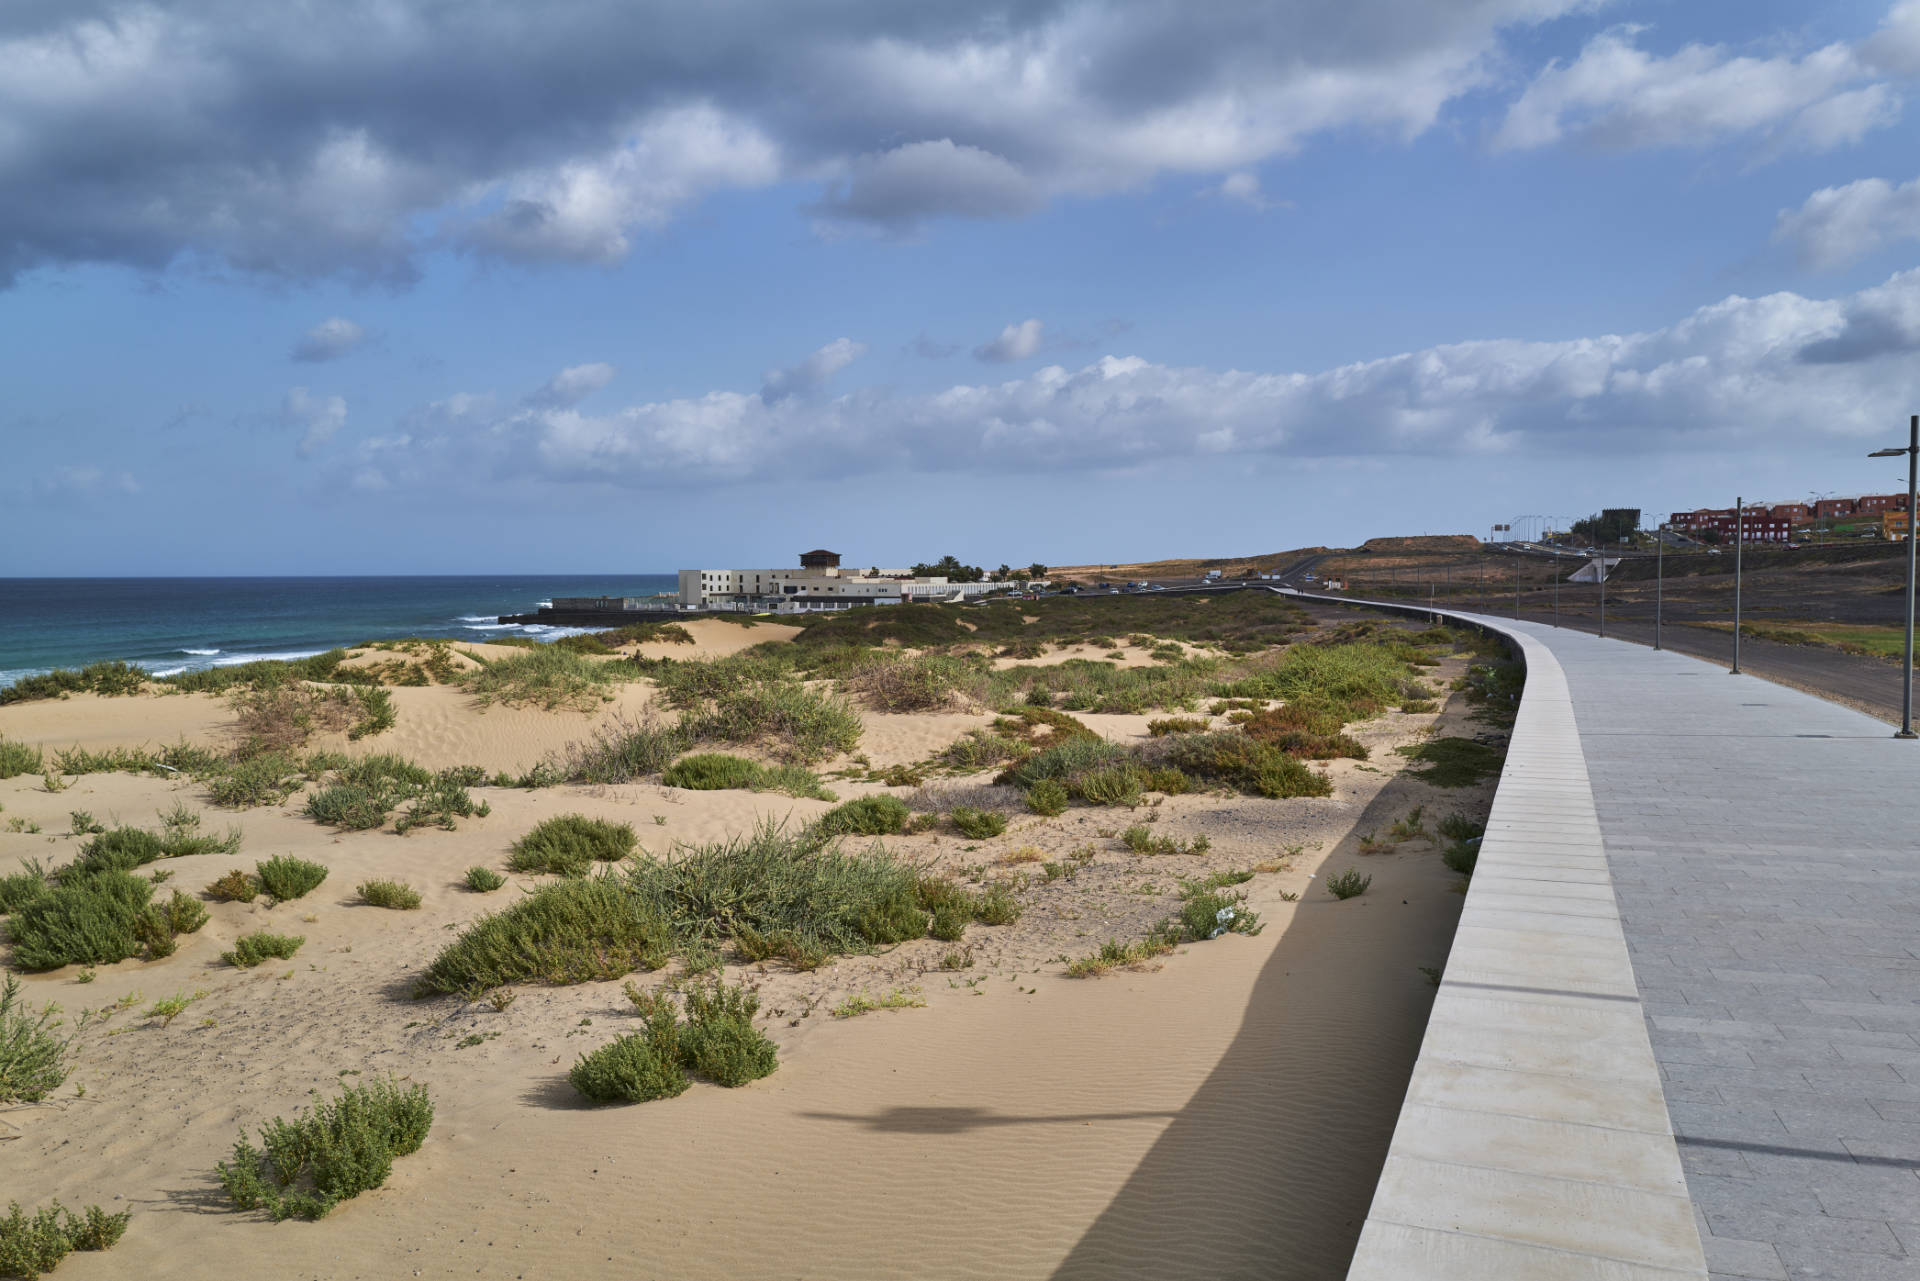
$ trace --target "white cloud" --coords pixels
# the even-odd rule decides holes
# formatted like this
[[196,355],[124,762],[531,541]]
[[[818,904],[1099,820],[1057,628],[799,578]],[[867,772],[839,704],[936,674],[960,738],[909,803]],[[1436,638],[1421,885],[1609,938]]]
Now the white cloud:
[[1920,240],[1920,178],[1896,186],[1881,178],[1869,178],[1815,192],[1797,209],[1780,211],[1773,240],[1794,247],[1803,264],[1817,268],[1841,267],[1903,240]]
[[716,192],[787,182],[818,184],[817,221],[898,232],[939,216],[1016,217],[1058,197],[1135,190],[1166,174],[1212,175],[1250,169],[1333,130],[1405,140],[1432,128],[1449,102],[1496,85],[1508,35],[1595,5],[1596,0],[1353,0],[1337,5],[1214,0],[1202,5],[1064,3],[903,5],[894,0],[747,0],[722,6],[595,0],[548,5],[427,0],[349,0],[343,5],[254,5],[235,0],[168,0],[162,5],[76,0],[0,7],[0,191],[33,192],[33,199],[0,200],[0,287],[37,266],[102,261],[156,270],[177,262],[225,265],[271,277],[409,281],[421,253],[450,244],[480,255],[530,262],[615,262],[636,240]]
[[1031,318],[1024,321],[1005,326],[995,338],[975,348],[973,352],[976,359],[988,363],[1010,363],[1029,359],[1040,350],[1043,339],[1043,324],[1038,318]]
[[1690,44],[1665,57],[1645,52],[1634,43],[1645,28],[1623,26],[1594,37],[1572,63],[1551,62],[1513,103],[1492,142],[1499,149],[1537,148],[1571,137],[1605,147],[1704,146],[1743,134],[1779,134],[1783,145],[1822,150],[1858,141],[1866,132],[1897,120],[1900,100],[1885,85],[1859,85],[1873,74],[1848,45],[1835,43],[1798,57],[1759,58],[1734,54],[1724,46]]
[[331,317],[307,330],[293,348],[292,357],[293,361],[316,363],[337,359],[351,352],[365,341],[366,333],[361,326],[343,317]]
[[1271,200],[1263,192],[1259,176],[1251,171],[1242,170],[1229,173],[1219,184],[1203,188],[1199,195],[1240,204],[1260,212],[1289,207],[1289,202]]
[[865,344],[843,337],[820,348],[795,365],[766,371],[759,397],[768,405],[795,395],[816,390],[835,374],[865,354],[868,349]]
[[329,442],[346,423],[347,405],[343,397],[336,395],[324,397],[315,396],[305,386],[295,386],[288,391],[282,405],[282,418],[285,423],[302,431],[302,435],[295,449],[301,458],[311,457]]
[[1920,0],[1900,0],[1890,10],[1879,30],[1862,45],[1861,56],[1871,65],[1887,74],[1903,76],[1920,76]]
[[482,466],[492,472],[639,487],[810,475],[1006,473],[1009,469],[1083,471],[1143,466],[1169,459],[1273,455],[1295,460],[1529,453],[1574,462],[1597,449],[1655,460],[1665,451],[1858,439],[1905,418],[1920,390],[1920,269],[1852,295],[1822,301],[1789,293],[1724,299],[1654,332],[1544,342],[1493,340],[1440,346],[1309,373],[1218,370],[1157,364],[1137,356],[1106,356],[1073,370],[1056,364],[1005,382],[957,385],[920,395],[866,387],[828,400],[716,390],[698,397],[643,403],[602,414],[522,407],[476,431],[429,433],[392,444],[384,458],[421,476],[444,476],[448,466]]
[[49,474],[36,477],[31,484],[34,491],[42,499],[80,499],[104,496],[137,494],[142,487],[130,472],[123,470],[110,470],[91,465],[56,466]]
[[[616,374],[615,366],[605,363],[589,363],[563,369],[541,388],[528,397],[528,402],[538,406],[558,408],[570,408],[606,386]],[[477,407],[457,396],[447,408],[455,416],[465,416]]]

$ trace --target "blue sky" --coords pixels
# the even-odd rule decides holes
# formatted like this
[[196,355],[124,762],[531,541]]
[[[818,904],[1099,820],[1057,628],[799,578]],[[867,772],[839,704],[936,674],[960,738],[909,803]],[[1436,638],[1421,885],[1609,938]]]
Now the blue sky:
[[1900,486],[1866,450],[1900,440],[1920,387],[1920,3],[1616,0],[1351,0],[1335,5],[795,0],[714,4],[353,2],[322,6],[21,0],[0,12],[0,350],[4,352],[1,574],[523,572],[782,563],[803,546],[832,545],[861,562],[904,563],[948,553],[991,564],[1256,552],[1635,504],[1649,511]]

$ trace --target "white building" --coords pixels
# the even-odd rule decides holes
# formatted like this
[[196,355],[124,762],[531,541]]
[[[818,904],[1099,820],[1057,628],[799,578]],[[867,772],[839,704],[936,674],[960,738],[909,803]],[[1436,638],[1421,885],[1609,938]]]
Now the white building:
[[838,553],[819,550],[803,553],[800,568],[682,570],[678,572],[679,602],[683,609],[726,610],[790,613],[811,612],[919,601],[951,602],[970,599],[1009,588],[1007,583],[954,583],[942,577],[916,577],[907,569],[841,567]]

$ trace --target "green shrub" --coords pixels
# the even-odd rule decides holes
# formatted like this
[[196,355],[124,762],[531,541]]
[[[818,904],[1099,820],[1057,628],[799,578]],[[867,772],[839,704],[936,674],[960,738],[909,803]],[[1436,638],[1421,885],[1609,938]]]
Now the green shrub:
[[679,1037],[683,1060],[692,1070],[722,1086],[733,1088],[770,1075],[777,1067],[777,1049],[771,1040],[752,1023],[759,1006],[758,997],[744,987],[730,987],[718,981],[710,985],[695,985],[686,989],[687,1022]]
[[881,794],[861,798],[841,804],[820,817],[813,825],[813,830],[823,836],[859,835],[872,836],[898,834],[904,830],[912,814],[904,802],[893,796]]
[[261,1148],[255,1148],[244,1136],[235,1144],[231,1162],[220,1162],[216,1174],[235,1208],[243,1210],[265,1208],[276,1222],[293,1216],[311,1220],[323,1217],[340,1201],[385,1184],[395,1158],[418,1151],[430,1129],[435,1111],[425,1087],[418,1084],[404,1090],[391,1080],[347,1087],[335,1100],[317,1102],[290,1122],[276,1118],[260,1128]]
[[499,913],[480,918],[440,951],[416,986],[418,994],[476,994],[512,983],[537,982],[560,985],[618,978],[637,969],[659,969],[671,956],[672,933],[665,914],[630,892],[622,880],[596,877],[549,882]]
[[1203,734],[1170,736],[1165,742],[1165,762],[1184,773],[1202,779],[1221,782],[1249,794],[1273,798],[1331,795],[1332,783],[1299,760],[1272,746],[1231,731]]
[[670,998],[656,997],[643,1012],[647,1028],[643,1032],[626,1035],[581,1056],[568,1073],[568,1079],[575,1089],[594,1102],[641,1102],[676,1096],[685,1091],[689,1083],[682,1061],[679,1022]]
[[97,1205],[88,1205],[81,1215],[74,1215],[57,1201],[28,1217],[17,1202],[10,1202],[6,1216],[0,1218],[0,1276],[34,1278],[57,1267],[66,1254],[77,1251],[101,1251],[111,1248],[121,1237],[131,1217],[131,1211],[109,1214]]
[[1364,876],[1356,869],[1349,869],[1341,873],[1329,876],[1325,883],[1328,890],[1337,899],[1343,900],[1363,894],[1371,885],[1371,875]]
[[491,869],[477,865],[467,869],[464,880],[468,889],[480,893],[489,893],[502,888],[506,883],[506,877]]
[[83,844],[77,859],[60,873],[63,881],[75,881],[110,871],[126,872],[165,857],[165,848],[160,837],[151,832],[129,827],[120,827],[104,833]]
[[375,879],[363,883],[356,888],[363,900],[373,906],[398,910],[410,910],[419,908],[422,900],[419,891],[403,882],[387,879]]
[[99,661],[77,670],[57,668],[50,672],[21,678],[13,686],[0,690],[0,704],[63,696],[70,693],[90,692],[103,696],[123,696],[139,693],[151,677],[145,670],[120,661]]
[[209,918],[208,910],[195,899],[175,889],[165,904],[157,905],[163,914],[168,938],[180,934],[196,932],[205,925]]
[[961,835],[970,839],[987,839],[1000,836],[1006,831],[1007,821],[1004,816],[995,812],[959,805],[951,811],[949,817],[955,828]]
[[322,789],[309,796],[304,812],[315,821],[347,831],[371,830],[384,826],[392,807],[380,794],[366,788],[350,784],[337,784]]
[[206,886],[205,893],[216,901],[250,903],[259,895],[261,889],[253,876],[238,868],[234,868]]
[[1089,734],[1072,736],[1063,741],[1039,750],[999,777],[998,781],[1028,788],[1042,780],[1057,780],[1072,789],[1070,780],[1092,770],[1129,760],[1129,753],[1118,744]]
[[298,899],[318,887],[327,877],[329,869],[317,863],[288,856],[275,856],[256,864],[256,873],[259,886],[277,901],[284,902]]
[[1139,968],[1155,958],[1174,951],[1176,940],[1161,933],[1157,933],[1144,940],[1124,944],[1114,939],[1102,944],[1097,953],[1068,962],[1064,972],[1067,977],[1082,978],[1101,976],[1116,968]]
[[291,756],[283,753],[265,753],[226,763],[208,774],[205,780],[212,803],[225,808],[248,808],[282,802],[305,782],[302,768]]
[[1203,883],[1183,889],[1183,902],[1178,917],[1179,926],[1185,937],[1192,941],[1206,941],[1227,933],[1259,934],[1263,927],[1257,914],[1244,905],[1244,895],[1221,893],[1217,887]]
[[42,773],[44,766],[43,754],[40,748],[9,740],[0,735],[0,780],[27,774]]
[[8,930],[13,946],[13,964],[25,970],[47,970],[74,963],[94,965],[109,964],[137,955],[156,960],[174,950],[173,913],[168,905],[151,904],[152,883],[121,870],[107,870],[72,881],[64,879],[58,887],[19,908],[9,919]]
[[69,1042],[56,1034],[58,1007],[50,1004],[35,1012],[21,1000],[19,979],[9,974],[0,988],[0,1104],[42,1101],[66,1080],[68,1073],[65,1057]]
[[0,878],[0,915],[9,914],[50,893],[52,888],[47,873],[36,861],[28,860],[21,871]]
[[1144,770],[1131,763],[1117,763],[1088,770],[1069,779],[1069,788],[1076,795],[1090,804],[1110,806],[1136,806],[1141,800]]
[[1026,744],[989,729],[972,729],[940,751],[937,758],[955,771],[970,773],[1024,757],[1030,749]]
[[1066,788],[1054,779],[1041,779],[1025,790],[1025,802],[1031,812],[1048,817],[1059,816],[1068,808],[1069,797]]
[[880,650],[873,660],[852,675],[846,683],[869,707],[882,712],[909,712],[939,709],[949,706],[957,692],[979,690],[986,665],[977,660],[941,654],[928,654],[896,659]]
[[1471,876],[1475,869],[1480,848],[1479,838],[1470,838],[1450,844],[1442,853],[1443,862],[1451,870],[1463,876]]
[[637,837],[630,825],[575,814],[555,816],[541,823],[512,846],[508,865],[510,870],[523,873],[544,873],[567,876],[583,876],[595,862],[616,862],[629,856],[637,847]]
[[356,740],[383,732],[393,727],[397,719],[397,713],[387,689],[376,687],[363,687],[352,691],[359,709],[358,717],[348,730],[349,740]]
[[1169,734],[1178,733],[1204,732],[1210,729],[1210,723],[1206,719],[1190,717],[1174,717],[1170,718],[1150,720],[1148,724],[1148,732],[1153,737],[1162,737]]
[[222,953],[222,959],[231,965],[240,968],[251,968],[268,959],[290,959],[304,943],[304,936],[281,935],[265,931],[257,931],[239,937],[235,941],[233,949]]
[[1440,835],[1451,840],[1465,840],[1482,836],[1485,830],[1485,823],[1457,813],[1447,815],[1439,821],[1437,826]]

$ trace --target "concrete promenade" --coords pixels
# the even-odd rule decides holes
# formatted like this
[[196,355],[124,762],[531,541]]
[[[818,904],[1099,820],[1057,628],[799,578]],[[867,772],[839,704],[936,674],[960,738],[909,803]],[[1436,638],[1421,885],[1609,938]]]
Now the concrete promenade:
[[[1603,1217],[1626,1194],[1655,1198],[1663,1168],[1644,1113],[1624,1094],[1584,1121],[1610,1133],[1572,1138],[1582,1171],[1554,1170],[1533,1156],[1509,1154],[1463,1125],[1449,1143],[1456,1153],[1484,1148],[1490,1168],[1540,1166],[1529,1183],[1490,1187],[1502,1214],[1492,1230],[1447,1209],[1420,1241],[1403,1221],[1418,1214],[1396,1164],[1438,1150],[1415,1095],[1453,1071],[1466,1002],[1487,995],[1463,967],[1507,892],[1481,879],[1525,877],[1526,841],[1552,840],[1554,814],[1577,846],[1590,822],[1603,850],[1591,913],[1623,937],[1632,986],[1613,990],[1604,947],[1591,968],[1564,939],[1536,939],[1537,988],[1567,992],[1538,1035],[1548,1044],[1590,1028],[1599,1059],[1633,1058],[1633,1040],[1570,996],[1581,976],[1594,996],[1611,995],[1644,1027],[1699,1243],[1714,1278],[1920,1278],[1920,842],[1909,814],[1920,787],[1920,742],[1894,742],[1885,723],[1823,700],[1682,655],[1489,616],[1479,621],[1515,636],[1529,657],[1528,691],[1462,926],[1352,1276],[1468,1276],[1461,1242],[1514,1255],[1485,1276],[1616,1277],[1699,1275],[1699,1264],[1670,1226],[1580,1241],[1550,1199],[1564,1178],[1596,1182]],[[1591,1092],[1589,1067],[1567,1064],[1549,1105],[1562,1110]],[[1527,774],[1549,761],[1560,767],[1561,793],[1542,800]],[[1513,780],[1523,806],[1504,806]]]

